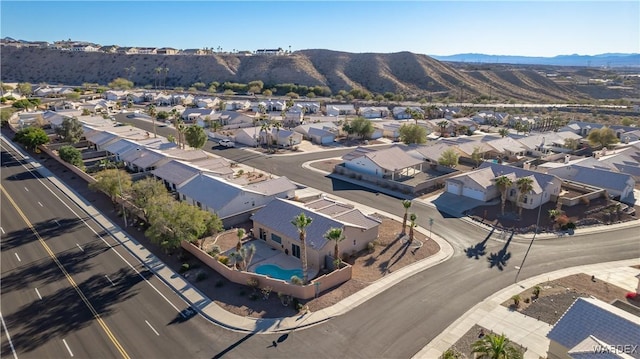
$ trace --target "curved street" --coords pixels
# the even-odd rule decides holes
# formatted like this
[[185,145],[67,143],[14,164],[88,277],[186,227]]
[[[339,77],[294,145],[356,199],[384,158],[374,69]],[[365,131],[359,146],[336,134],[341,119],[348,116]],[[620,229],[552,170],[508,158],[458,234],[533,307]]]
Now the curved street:
[[[171,353],[182,351],[190,357],[221,357],[238,358],[261,357],[292,357],[407,358],[411,357],[475,304],[514,282],[516,271],[515,266],[519,265],[530,242],[516,239],[508,242],[491,238],[486,242],[485,255],[474,258],[467,257],[464,250],[486,240],[489,231],[474,224],[442,214],[432,207],[417,205],[411,208],[418,215],[418,224],[427,229],[429,217],[434,219],[433,232],[444,238],[454,247],[455,253],[448,261],[412,276],[390,288],[345,314],[318,325],[277,335],[262,335],[231,332],[213,324],[203,324],[201,318],[187,320],[179,326],[185,340],[173,341]],[[604,229],[599,233],[579,234],[561,239],[537,240],[533,245],[520,275],[521,279],[572,266],[640,257],[640,246],[637,227],[611,230]],[[310,187],[399,216],[403,215],[403,208],[398,199],[363,189],[302,168],[304,162],[322,158],[337,157],[349,151],[345,149],[324,152],[286,156],[268,156],[234,148],[219,149],[209,140],[204,149],[234,161],[282,176]],[[145,356],[170,357],[169,353],[146,339],[137,344],[144,347],[135,351]],[[134,119],[125,119],[129,122],[152,133],[151,123]],[[158,128],[158,135],[166,135],[172,132],[172,128]],[[129,332],[127,328],[114,324],[122,337]],[[505,255],[495,257],[502,250]],[[3,346],[3,355],[8,354]],[[157,299],[149,299],[152,304]]]

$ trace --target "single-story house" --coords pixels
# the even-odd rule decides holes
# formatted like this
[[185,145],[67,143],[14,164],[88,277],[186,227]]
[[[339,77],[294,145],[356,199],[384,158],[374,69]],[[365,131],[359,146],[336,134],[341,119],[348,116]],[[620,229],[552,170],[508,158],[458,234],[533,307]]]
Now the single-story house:
[[579,297],[560,318],[546,336],[550,340],[547,358],[552,359],[609,358],[640,358],[640,353],[638,349],[640,330],[640,317],[613,305],[594,298]]
[[[465,173],[451,177],[446,180],[446,192],[482,201],[488,201],[501,196],[500,192],[495,182],[498,177],[505,176],[511,180],[512,185],[507,191],[507,199],[513,202],[519,202],[519,206],[525,209],[532,209],[557,198],[559,195],[562,181],[555,176],[490,162],[483,162],[478,169]],[[531,192],[521,196],[517,188],[517,180],[524,177],[528,177],[533,180]]]
[[[272,127],[268,135],[268,139],[275,142],[277,146],[284,147],[288,147],[300,144],[303,138],[302,134],[290,130],[282,129],[278,130]],[[263,131],[259,133],[259,139],[260,143],[267,143],[266,135],[268,134]]]
[[389,116],[390,110],[386,107],[361,107],[358,112],[359,112],[360,116],[361,116],[368,119],[375,118],[384,118],[388,116]]
[[127,168],[134,172],[147,172],[155,169],[165,163],[169,162],[171,158],[161,153],[151,149],[143,147],[139,147],[130,150],[120,155],[121,160],[122,160]]
[[243,186],[213,175],[204,173],[200,173],[176,187],[179,199],[216,214],[222,220],[224,225],[228,226],[242,222],[248,219],[250,214],[277,198],[294,198],[296,185],[285,177],[267,180]]
[[356,110],[353,104],[327,104],[326,107],[326,115],[329,116],[352,115],[356,115]]
[[306,229],[306,251],[308,267],[311,273],[317,273],[326,266],[327,260],[333,259],[335,246],[335,242],[325,239],[325,233],[332,228],[342,228],[345,239],[339,245],[339,255],[355,252],[366,248],[367,244],[378,237],[380,220],[366,215],[352,206],[340,203],[327,198],[321,198],[305,204],[298,202],[280,199],[274,200],[258,211],[252,216],[254,236],[264,241],[272,247],[296,258],[300,258],[301,249],[298,229],[290,222],[297,216],[302,213],[311,218],[312,222]]
[[627,174],[594,168],[578,166],[561,166],[563,167],[554,168],[547,171],[548,174],[554,175],[564,180],[568,181],[581,183],[607,190],[608,194],[615,198],[619,198],[620,201],[629,204],[635,204],[634,191],[636,181],[632,176]]
[[344,167],[354,171],[372,175],[383,178],[394,180],[399,177],[408,176],[412,176],[422,171],[423,160],[412,157],[398,146],[394,146],[389,148],[385,149],[368,152],[355,156],[351,156],[350,159],[344,161]]
[[238,144],[246,145],[247,146],[254,147],[258,145],[259,135],[261,128],[259,127],[246,127],[244,128],[240,128],[235,131],[234,136],[234,142]]
[[181,114],[181,118],[186,122],[189,123],[193,123],[204,122],[207,118],[212,121],[214,113],[216,113],[214,109],[210,108],[188,108]]
[[392,109],[392,113],[394,118],[399,120],[406,119],[413,119],[413,118],[412,114],[406,111],[408,107],[411,111],[413,111],[420,113],[424,118],[425,111],[419,107],[413,106],[405,107],[407,106],[397,106]]
[[338,134],[339,130],[338,126],[331,122],[320,122],[318,123],[312,123],[296,126],[293,130],[303,135],[303,139],[304,138],[314,143],[319,144],[326,144],[333,143],[337,134]]

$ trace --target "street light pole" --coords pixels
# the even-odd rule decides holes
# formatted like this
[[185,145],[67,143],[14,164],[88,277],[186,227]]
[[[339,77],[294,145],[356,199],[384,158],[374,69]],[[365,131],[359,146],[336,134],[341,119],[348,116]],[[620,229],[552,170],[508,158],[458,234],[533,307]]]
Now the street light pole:
[[534,234],[526,251],[521,264],[519,268],[518,269],[515,279],[515,283],[517,283],[518,279],[518,277],[523,266],[534,241],[538,231],[539,222],[541,213],[541,209],[543,204],[542,202],[545,196],[545,191],[543,190],[542,194],[542,198],[540,201],[537,217],[536,225]]

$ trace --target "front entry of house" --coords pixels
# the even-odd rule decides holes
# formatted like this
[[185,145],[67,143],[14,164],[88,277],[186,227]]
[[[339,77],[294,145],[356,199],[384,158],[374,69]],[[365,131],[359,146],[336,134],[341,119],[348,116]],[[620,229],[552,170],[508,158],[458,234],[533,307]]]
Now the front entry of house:
[[297,245],[292,243],[292,255],[298,258],[300,258],[300,246]]

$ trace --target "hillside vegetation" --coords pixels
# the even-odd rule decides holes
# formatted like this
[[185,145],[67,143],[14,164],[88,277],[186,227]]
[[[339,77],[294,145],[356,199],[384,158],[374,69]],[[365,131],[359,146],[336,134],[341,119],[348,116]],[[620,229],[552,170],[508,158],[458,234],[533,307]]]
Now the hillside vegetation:
[[[334,94],[341,90],[361,89],[380,94],[391,92],[413,98],[427,98],[471,101],[482,96],[503,101],[512,100],[526,102],[570,102],[588,99],[588,95],[568,85],[558,84],[539,72],[528,68],[467,69],[456,68],[427,56],[406,52],[385,54],[375,53],[351,53],[326,50],[302,50],[287,56],[244,56],[232,54],[219,54],[206,56],[166,55],[136,55],[72,52],[33,48],[18,48],[3,46],[0,75],[3,82],[23,82],[74,85],[86,83],[97,83],[105,85],[117,77],[126,77],[139,86],[152,86],[158,76],[154,70],[159,67],[168,68],[166,83],[168,87],[189,87],[194,83],[229,82],[246,83],[256,80],[262,80],[266,86],[287,83],[310,86],[328,86]],[[131,72],[124,69],[136,68]]]

